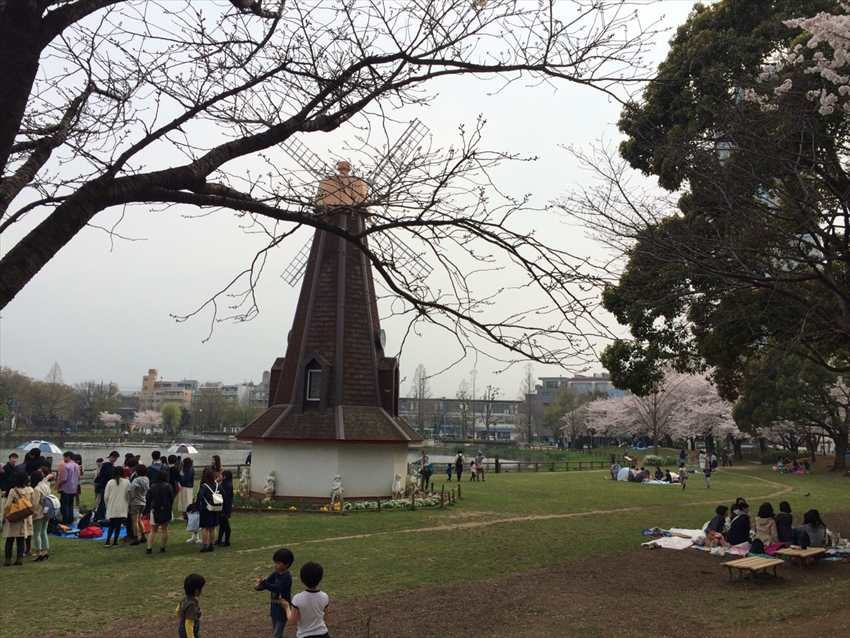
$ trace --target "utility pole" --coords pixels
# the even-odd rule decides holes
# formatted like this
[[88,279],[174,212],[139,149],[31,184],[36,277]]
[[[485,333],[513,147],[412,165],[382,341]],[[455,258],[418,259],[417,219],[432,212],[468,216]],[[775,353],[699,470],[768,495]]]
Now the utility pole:
[[476,437],[476,426],[475,405],[476,389],[477,369],[473,369],[470,373],[472,380],[472,427],[473,441]]

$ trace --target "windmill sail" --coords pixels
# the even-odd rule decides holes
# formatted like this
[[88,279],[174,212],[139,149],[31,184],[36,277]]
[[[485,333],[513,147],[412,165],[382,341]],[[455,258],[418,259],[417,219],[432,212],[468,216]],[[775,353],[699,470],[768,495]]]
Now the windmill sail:
[[367,176],[366,181],[370,184],[373,195],[377,195],[393,182],[400,174],[406,160],[420,147],[422,142],[429,130],[419,119],[413,119],[401,135],[396,143],[388,149],[387,153],[376,166],[374,170]]

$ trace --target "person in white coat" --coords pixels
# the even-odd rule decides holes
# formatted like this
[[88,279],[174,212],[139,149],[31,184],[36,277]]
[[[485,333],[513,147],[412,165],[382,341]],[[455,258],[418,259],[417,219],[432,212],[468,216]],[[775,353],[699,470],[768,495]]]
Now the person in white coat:
[[112,545],[117,545],[121,527],[128,515],[130,481],[123,476],[123,467],[115,466],[112,477],[105,486],[104,499],[106,506],[106,517],[110,520],[105,545],[110,547],[110,540],[114,538]]

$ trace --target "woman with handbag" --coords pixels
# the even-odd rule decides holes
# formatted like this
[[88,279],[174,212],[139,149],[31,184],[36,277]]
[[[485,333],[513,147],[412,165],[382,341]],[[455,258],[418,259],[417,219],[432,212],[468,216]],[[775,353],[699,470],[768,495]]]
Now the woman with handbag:
[[195,504],[199,513],[199,520],[202,538],[202,545],[201,552],[214,552],[213,540],[214,532],[219,522],[219,514],[223,508],[223,495],[219,492],[216,479],[218,473],[211,467],[206,467],[203,472],[201,485],[198,492]]
[[12,548],[16,543],[17,555],[14,565],[19,566],[23,564],[23,557],[25,549],[25,539],[32,535],[33,505],[34,492],[29,483],[29,476],[24,472],[15,472],[13,479],[13,485],[8,494],[4,511],[3,534],[5,541],[5,557],[4,566],[11,566]]

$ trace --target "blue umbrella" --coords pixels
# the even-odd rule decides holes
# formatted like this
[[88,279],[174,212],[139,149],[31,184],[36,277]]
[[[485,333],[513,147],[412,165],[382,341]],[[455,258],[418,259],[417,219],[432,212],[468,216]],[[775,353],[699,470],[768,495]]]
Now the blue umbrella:
[[39,449],[42,454],[62,454],[62,449],[50,442],[42,440],[33,440],[25,444],[19,445],[17,449],[23,450],[27,452],[35,448]]

